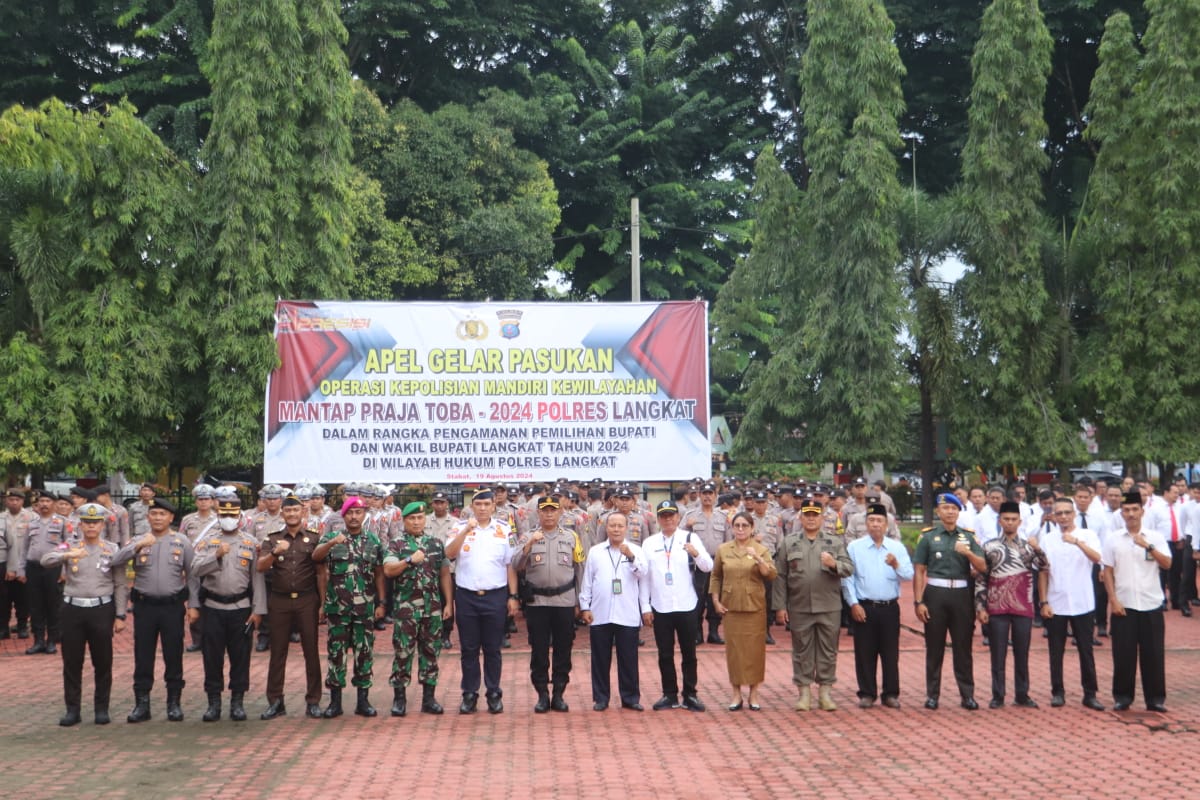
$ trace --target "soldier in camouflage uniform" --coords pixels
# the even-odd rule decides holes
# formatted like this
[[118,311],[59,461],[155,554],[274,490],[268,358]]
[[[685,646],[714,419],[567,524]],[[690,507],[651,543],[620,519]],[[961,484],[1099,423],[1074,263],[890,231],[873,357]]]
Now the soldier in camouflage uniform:
[[369,703],[369,689],[372,683],[374,632],[374,622],[385,615],[383,562],[384,548],[378,537],[363,526],[368,510],[360,498],[352,497],[345,502],[341,512],[346,525],[346,532],[330,531],[321,535],[320,541],[313,553],[313,559],[317,564],[328,562],[329,575],[324,606],[328,622],[328,667],[326,685],[330,690],[330,701],[323,714],[326,719],[342,715],[342,690],[346,684],[346,651],[353,650],[353,683],[357,689],[356,715],[374,717],[378,713]]
[[443,620],[453,615],[453,588],[449,561],[445,556],[443,541],[426,532],[425,503],[411,502],[403,508],[404,531],[389,544],[384,563],[384,574],[392,580],[395,595],[393,641],[395,652],[390,682],[394,692],[392,716],[405,716],[407,712],[407,694],[414,652],[418,654],[418,680],[423,685],[422,713],[443,714],[443,709],[434,696],[438,675],[438,655],[441,648]]

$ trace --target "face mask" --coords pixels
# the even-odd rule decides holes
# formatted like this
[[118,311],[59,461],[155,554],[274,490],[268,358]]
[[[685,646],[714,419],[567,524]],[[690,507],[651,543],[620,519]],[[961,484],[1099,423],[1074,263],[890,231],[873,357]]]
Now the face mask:
[[225,532],[231,532],[237,529],[239,524],[239,517],[223,516],[218,519],[218,524],[221,530]]

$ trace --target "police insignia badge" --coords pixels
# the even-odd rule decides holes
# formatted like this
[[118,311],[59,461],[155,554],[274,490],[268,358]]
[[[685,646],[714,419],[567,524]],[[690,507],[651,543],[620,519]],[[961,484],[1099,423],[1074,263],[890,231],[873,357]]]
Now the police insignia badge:
[[500,332],[502,337],[506,339],[514,339],[520,335],[520,329],[519,327],[523,312],[515,309],[503,309],[497,312],[497,316],[500,321]]

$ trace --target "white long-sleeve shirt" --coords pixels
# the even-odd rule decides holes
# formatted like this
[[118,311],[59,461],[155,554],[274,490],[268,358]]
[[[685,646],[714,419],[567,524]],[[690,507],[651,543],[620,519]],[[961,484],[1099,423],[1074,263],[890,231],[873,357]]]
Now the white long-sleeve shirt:
[[642,545],[648,568],[647,580],[650,606],[655,613],[670,613],[694,610],[699,602],[694,588],[688,554],[684,547],[689,538],[696,549],[695,568],[708,574],[713,569],[713,561],[704,544],[696,534],[678,528],[670,538],[658,533],[647,538]]
[[580,611],[590,611],[593,616],[592,625],[615,624],[632,627],[640,627],[642,623],[641,614],[643,609],[649,610],[649,582],[647,578],[648,569],[644,553],[638,545],[626,542],[634,556],[632,561],[606,540],[590,548],[585,564],[583,579],[579,594]]

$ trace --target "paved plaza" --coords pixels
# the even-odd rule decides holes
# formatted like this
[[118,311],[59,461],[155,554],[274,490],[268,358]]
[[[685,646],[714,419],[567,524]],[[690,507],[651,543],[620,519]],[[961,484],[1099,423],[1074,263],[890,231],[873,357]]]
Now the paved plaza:
[[[111,726],[92,725],[90,666],[85,666],[83,724],[67,730],[56,726],[62,707],[60,656],[24,656],[29,640],[0,641],[0,745],[6,797],[21,798],[381,798],[395,797],[548,799],[847,797],[864,800],[900,797],[1121,798],[1193,796],[1191,764],[1200,745],[1200,619],[1167,613],[1167,715],[1143,712],[1140,694],[1128,713],[1096,712],[1082,708],[1074,650],[1067,648],[1067,706],[1050,709],[1046,642],[1035,628],[1031,660],[1032,695],[1041,708],[985,708],[990,695],[988,657],[976,636],[975,672],[980,711],[959,709],[947,652],[941,710],[923,710],[923,640],[906,595],[902,609],[901,710],[856,708],[851,637],[841,637],[835,712],[795,713],[788,634],[776,626],[778,645],[769,647],[761,712],[728,712],[724,647],[703,645],[699,657],[700,693],[708,712],[648,710],[660,694],[656,656],[648,628],[640,657],[643,714],[614,707],[600,714],[591,710],[586,630],[577,639],[573,680],[566,693],[571,712],[534,715],[523,624],[504,656],[504,714],[458,715],[458,648],[443,653],[439,698],[448,709],[443,717],[418,714],[410,692],[410,716],[390,718],[390,635],[377,636],[375,720],[352,715],[353,691],[348,690],[347,716],[329,721],[303,718],[303,673],[299,645],[294,643],[288,673],[286,718],[262,722],[267,654],[254,653],[247,722],[233,724],[226,713],[220,723],[202,723],[205,701],[200,653],[185,654],[184,722],[165,720],[165,690],[159,681],[152,695],[153,721],[133,726],[123,720],[131,705],[132,633],[118,634]],[[1096,649],[1102,703],[1111,707],[1111,640]]]

